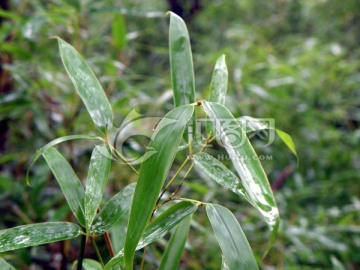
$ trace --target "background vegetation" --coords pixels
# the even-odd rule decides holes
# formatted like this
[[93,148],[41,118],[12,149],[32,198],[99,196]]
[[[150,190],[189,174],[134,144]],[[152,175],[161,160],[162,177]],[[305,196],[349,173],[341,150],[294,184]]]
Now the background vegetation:
[[[263,269],[360,269],[360,227],[360,186],[359,182],[360,154],[359,142],[360,136],[360,49],[360,1],[315,0],[169,1],[128,1],[58,0],[44,1],[10,0],[1,2],[1,15],[0,126],[0,229],[42,221],[72,220],[68,207],[45,162],[40,162],[32,169],[31,186],[25,184],[25,172],[32,157],[37,149],[56,137],[94,130],[93,124],[73,88],[61,64],[56,41],[48,38],[57,34],[77,48],[91,65],[111,100],[118,124],[133,107],[140,113],[161,116],[173,107],[168,56],[168,20],[164,14],[170,8],[183,17],[187,24],[192,42],[197,96],[207,97],[210,79],[216,59],[225,52],[229,71],[229,88],[226,104],[236,116],[248,115],[263,118],[275,118],[277,127],[291,134],[297,146],[300,162],[298,168],[295,159],[279,139],[270,146],[262,147],[261,139],[253,138],[258,154],[268,155],[273,158],[262,162],[273,186],[282,219],[279,236],[272,250],[262,262]],[[236,213],[254,250],[260,257],[268,238],[266,227],[255,210],[244,201],[239,201],[229,193],[204,181],[200,182],[195,172],[183,191],[200,200],[231,201],[227,206]],[[65,242],[10,252],[1,255],[19,269],[26,269],[30,264],[37,269],[63,269],[76,259],[78,243]],[[219,249],[206,221],[193,224],[187,249],[183,257],[183,269],[219,269],[221,260],[217,255]],[[87,165],[91,154],[89,144],[77,141],[64,144],[59,148],[66,154],[81,179],[85,179]],[[106,197],[110,197],[135,178],[127,166],[113,166]],[[160,242],[151,246],[147,260],[149,270],[158,263],[164,244]],[[113,243],[119,248],[122,235],[116,232]],[[94,256],[91,246],[87,250],[87,257]]]

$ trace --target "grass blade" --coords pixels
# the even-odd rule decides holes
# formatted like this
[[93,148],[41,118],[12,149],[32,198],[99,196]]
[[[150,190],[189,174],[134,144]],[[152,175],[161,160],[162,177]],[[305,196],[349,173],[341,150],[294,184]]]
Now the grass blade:
[[[183,201],[172,206],[166,210],[159,216],[148,225],[143,235],[136,248],[138,250],[142,248],[163,237],[178,224],[187,217],[196,211],[198,207],[198,205],[191,202]],[[119,263],[124,255],[124,250],[120,250],[109,262],[105,267],[106,270]]]
[[193,160],[196,166],[202,169],[204,173],[205,173],[214,181],[226,188],[241,196],[247,200],[251,203],[253,203],[249,197],[243,185],[238,177],[234,174],[224,165],[221,162],[210,155],[204,152],[199,152],[193,156]]
[[92,119],[97,127],[104,133],[112,127],[113,117],[111,106],[102,87],[91,69],[79,53],[69,44],[60,38],[57,38],[58,40],[61,58],[67,72],[78,93],[85,105]]
[[98,235],[102,234],[109,230],[114,223],[123,215],[130,211],[131,204],[136,184],[134,183],[127,186],[121,191],[112,197],[105,205],[95,218],[92,225],[91,230],[92,233]]
[[233,270],[245,269],[248,270],[255,270],[259,269],[250,246],[245,235],[242,230],[240,225],[230,210],[222,206],[214,204],[206,204],[206,212],[225,259],[228,269]]
[[66,199],[68,203],[70,208],[81,225],[85,226],[84,209],[84,190],[82,184],[70,165],[67,161],[56,149],[51,147],[44,152],[43,155],[51,170],[57,180]]
[[185,247],[187,237],[189,232],[191,220],[191,216],[189,216],[179,224],[177,226],[169,241],[168,245],[162,258],[159,268],[159,270],[178,269],[182,254]]
[[132,204],[125,244],[125,264],[128,269],[132,269],[134,253],[139,240],[145,229],[155,205],[158,196],[172,164],[183,134],[186,125],[192,116],[194,111],[194,106],[190,105],[185,105],[174,109],[164,116],[158,125],[150,141],[147,152],[152,151],[153,153],[149,158],[144,161],[141,166]]
[[16,270],[16,269],[2,258],[0,256],[0,269],[9,270]]
[[270,245],[272,244],[276,237],[279,224],[279,214],[275,199],[266,175],[258,158],[249,140],[237,121],[227,108],[219,104],[210,102],[202,102],[203,108],[213,123],[216,128],[216,135],[223,143],[250,199],[252,200],[253,204],[259,211],[265,219],[270,228],[271,234]]
[[109,148],[105,145],[97,145],[94,149],[91,157],[87,179],[86,183],[85,198],[85,217],[87,233],[89,233],[93,220],[97,212],[99,206],[107,183],[111,165],[111,159],[108,158],[109,154]]
[[75,238],[79,236],[81,232],[80,228],[76,224],[67,222],[48,222],[44,223],[40,223],[28,225],[20,226],[0,231],[0,253],[13,250],[31,246],[35,246],[58,241]]

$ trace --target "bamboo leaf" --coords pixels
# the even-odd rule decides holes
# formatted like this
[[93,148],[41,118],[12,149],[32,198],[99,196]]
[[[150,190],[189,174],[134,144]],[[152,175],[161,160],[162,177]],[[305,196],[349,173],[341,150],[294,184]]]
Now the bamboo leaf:
[[81,225],[85,226],[84,209],[84,190],[82,184],[70,165],[67,161],[55,148],[51,147],[42,153],[52,172],[57,180],[64,195],[68,203],[70,208]]
[[159,270],[178,269],[182,254],[185,247],[187,237],[189,232],[191,220],[191,216],[189,216],[179,224],[177,226],[169,241],[168,245],[162,258],[159,268]]
[[31,246],[35,246],[58,241],[75,238],[79,236],[81,232],[80,228],[76,224],[67,222],[48,222],[44,223],[40,223],[28,225],[20,226],[0,231],[0,253],[13,250]]
[[104,133],[112,127],[113,117],[111,106],[102,87],[91,69],[79,53],[69,44],[60,38],[57,38],[58,40],[61,58],[67,72],[73,84],[86,107],[92,119],[97,127]]
[[225,263],[230,270],[237,270],[242,269],[251,270],[255,270],[259,269],[250,246],[245,235],[242,230],[240,225],[230,210],[222,206],[214,204],[206,204],[206,212],[225,259]]
[[[222,55],[216,62],[211,82],[210,89],[209,101],[214,102],[216,102],[222,105],[225,105],[225,101],[227,89],[228,79],[228,72],[225,60],[225,55]],[[213,126],[210,122],[206,121],[206,130],[208,134],[212,134],[214,133]]]
[[243,197],[251,203],[253,203],[239,178],[234,174],[224,165],[221,162],[210,155],[204,152],[199,152],[193,156],[193,160],[197,167],[198,167],[214,181],[220,185]]
[[111,159],[107,158],[110,156],[109,152],[109,148],[105,145],[97,145],[94,149],[91,157],[86,185],[85,196],[85,215],[87,234],[89,231],[100,204],[107,183],[111,165]]
[[[193,64],[190,40],[187,28],[184,21],[177,15],[175,13],[169,12],[170,16],[169,37],[170,62],[172,83],[175,107],[194,103],[196,99],[195,96],[195,84]],[[192,130],[196,131],[196,120],[194,116],[192,122]],[[188,132],[186,129],[184,136],[186,142],[188,139]]]
[[216,102],[222,105],[226,104],[225,103],[225,99],[227,90],[228,78],[228,72],[225,59],[225,55],[222,55],[216,62],[211,82],[210,88],[210,92],[209,101],[214,102]]
[[31,168],[34,164],[42,155],[46,150],[56,145],[70,140],[81,139],[95,140],[104,141],[101,137],[96,136],[92,135],[71,135],[67,136],[64,136],[56,139],[50,142],[43,147],[36,151],[36,153],[31,162],[29,167],[27,171],[26,178],[27,183],[29,184],[29,173]]
[[279,214],[275,199],[266,175],[258,158],[252,146],[245,133],[241,128],[237,121],[227,108],[219,104],[210,102],[202,102],[203,108],[215,126],[217,138],[222,142],[238,174],[247,193],[253,204],[259,211],[265,219],[270,228],[271,234],[270,245],[272,244],[276,237],[279,224]]
[[[172,229],[183,220],[189,216],[197,210],[198,205],[187,201],[183,201],[172,206],[166,210],[146,227],[146,229],[141,238],[136,248],[138,250],[163,237]],[[121,260],[124,254],[124,250],[121,250],[111,259],[105,267],[105,270],[110,268],[118,264]]]
[[287,133],[279,129],[276,129],[276,131],[281,140],[282,140],[291,151],[296,157],[297,159],[298,164],[299,162],[299,158],[296,149],[295,145],[291,136]]
[[133,258],[136,247],[142,235],[149,220],[157,199],[174,159],[186,125],[192,116],[194,111],[194,106],[190,105],[185,105],[174,109],[164,116],[158,125],[152,137],[147,150],[147,154],[151,150],[153,154],[148,157],[142,164],[140,170],[132,204],[125,244],[125,264],[128,269],[132,269]]
[[135,188],[135,183],[134,183],[127,186],[121,191],[112,197],[105,205],[95,218],[92,225],[91,230],[92,233],[98,235],[102,234],[109,230],[116,221],[123,215],[130,212],[131,203],[132,201]]

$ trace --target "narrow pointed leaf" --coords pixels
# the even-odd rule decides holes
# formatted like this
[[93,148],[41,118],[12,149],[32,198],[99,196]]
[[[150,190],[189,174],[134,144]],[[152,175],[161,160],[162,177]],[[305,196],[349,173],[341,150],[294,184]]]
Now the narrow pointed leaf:
[[109,148],[105,145],[97,145],[94,149],[91,157],[87,179],[86,183],[85,198],[85,216],[87,232],[88,232],[92,224],[94,218],[97,212],[99,206],[107,183],[111,165],[111,161],[109,152]]
[[214,181],[224,187],[241,196],[247,200],[251,203],[253,203],[239,178],[233,173],[224,165],[220,161],[208,154],[204,152],[199,152],[193,156],[193,160],[197,167],[198,167]]
[[20,226],[0,231],[0,253],[8,251],[22,248],[31,246],[35,246],[78,237],[81,233],[81,229],[76,224],[67,222],[47,222],[45,223],[40,223],[28,225]]
[[225,103],[225,99],[227,90],[228,78],[228,70],[226,65],[225,56],[226,55],[222,55],[217,61],[214,70],[211,82],[210,89],[210,94],[209,101],[214,102],[216,102],[222,105],[226,104]]
[[44,152],[43,155],[51,170],[57,180],[64,195],[68,203],[70,208],[81,225],[85,226],[84,209],[84,190],[82,184],[70,165],[67,161],[56,149],[51,147]]
[[271,237],[270,244],[274,241],[276,236],[279,223],[279,214],[275,199],[266,175],[258,158],[249,140],[237,121],[227,108],[219,104],[210,102],[202,102],[203,108],[215,126],[217,138],[220,139],[226,150],[238,174],[249,197],[253,202],[253,204],[260,212],[270,227],[271,233]]
[[171,71],[172,83],[174,94],[174,99],[176,107],[189,104],[195,102],[195,94],[194,77],[193,64],[190,41],[188,31],[184,22],[179,16],[171,12],[170,13],[169,40],[170,57]]
[[296,149],[295,145],[291,136],[287,133],[279,129],[276,129],[276,131],[281,140],[282,140],[291,151],[296,157],[297,159],[298,164],[299,162],[299,158]]
[[132,204],[125,244],[125,264],[128,269],[132,269],[133,258],[136,247],[142,235],[149,220],[157,199],[174,159],[186,125],[192,116],[194,111],[194,106],[190,105],[184,105],[169,112],[159,123],[154,133],[148,146],[147,152],[148,154],[151,150],[153,154],[148,157],[142,164],[140,170]]
[[56,145],[70,140],[81,139],[95,140],[104,141],[101,137],[96,136],[92,135],[71,135],[67,136],[64,136],[56,139],[50,142],[43,147],[38,150],[33,158],[27,171],[26,178],[27,183],[29,184],[29,172],[31,168],[34,164],[42,155],[46,150]]
[[91,69],[79,53],[69,44],[58,37],[58,40],[61,58],[67,72],[73,84],[86,107],[92,119],[97,127],[104,133],[112,127],[113,117],[111,106],[102,87]]
[[159,268],[159,270],[178,269],[179,265],[186,242],[188,235],[190,227],[191,219],[191,215],[185,219],[179,224],[177,226],[169,241],[168,245],[162,258]]
[[[172,84],[174,95],[174,99],[175,107],[194,103],[196,99],[195,96],[195,85],[193,64],[190,40],[187,28],[184,21],[177,15],[169,11],[170,16],[169,37],[170,60]],[[195,131],[196,127],[195,117],[193,117],[192,126],[192,130]],[[186,129],[184,136],[185,140],[188,141],[188,133]]]
[[131,203],[132,201],[135,188],[135,183],[134,183],[127,186],[121,191],[115,195],[111,198],[109,200],[104,206],[95,218],[92,225],[91,230],[92,233],[98,235],[102,234],[109,230],[120,217],[125,214],[130,212]]
[[[216,62],[211,82],[210,88],[210,92],[209,101],[214,102],[216,102],[222,105],[225,105],[225,101],[227,89],[228,79],[228,72],[225,60],[225,55],[222,55]],[[206,122],[206,129],[208,133],[209,134],[214,133],[213,127],[210,122]]]
[[[163,237],[170,231],[178,224],[197,210],[198,205],[187,201],[183,201],[172,206],[166,210],[146,227],[146,229],[141,238],[136,248],[138,250]],[[114,266],[120,262],[124,254],[124,250],[121,250],[111,259],[105,267],[105,269],[110,269],[110,267]]]
[[262,119],[255,118],[248,116],[243,116],[237,119],[239,123],[243,130],[247,133],[251,132],[255,132],[259,130],[270,129],[275,130],[279,137],[296,157],[297,159],[298,164],[299,162],[299,158],[296,149],[295,145],[291,136],[287,133],[279,129],[275,129],[275,125],[271,126],[266,124],[262,121]]
[[244,233],[240,225],[231,211],[224,207],[214,204],[206,204],[206,212],[225,259],[225,263],[230,270],[237,270],[241,269],[252,270],[257,270],[259,269],[250,246]]

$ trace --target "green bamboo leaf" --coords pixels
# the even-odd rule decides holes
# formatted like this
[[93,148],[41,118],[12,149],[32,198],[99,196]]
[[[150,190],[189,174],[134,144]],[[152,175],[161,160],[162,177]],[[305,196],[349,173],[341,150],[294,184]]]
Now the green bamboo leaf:
[[[222,105],[225,105],[225,101],[227,89],[228,79],[228,72],[225,60],[225,55],[222,55],[216,62],[211,82],[210,89],[209,101],[214,102],[216,102]],[[206,129],[208,134],[210,134],[214,133],[213,126],[210,122],[206,121]]]
[[169,241],[168,245],[162,258],[159,268],[159,270],[178,269],[179,265],[186,242],[188,235],[190,227],[191,219],[191,215],[185,219],[179,224],[177,226]]
[[78,237],[81,233],[81,229],[76,224],[67,222],[47,222],[43,223],[40,223],[28,225],[20,226],[0,231],[0,253],[13,250],[31,246],[35,246]]
[[[150,223],[149,223],[138,244],[135,250],[138,250],[163,237],[178,224],[197,210],[198,205],[187,201],[183,201],[172,206],[166,210],[159,216]],[[105,270],[109,269],[114,266],[120,262],[124,254],[124,250],[121,250],[111,259],[105,267]]]
[[192,116],[194,111],[194,105],[185,105],[174,109],[164,116],[158,125],[154,133],[148,146],[147,153],[153,153],[142,164],[140,170],[132,204],[125,244],[125,264],[128,269],[132,269],[134,253],[139,240],[145,229],[155,205],[157,199],[174,159],[186,125]]
[[226,55],[222,55],[216,62],[211,82],[210,88],[210,92],[209,101],[214,102],[216,102],[222,105],[226,104],[225,103],[225,99],[227,90],[228,78],[228,70],[226,65],[225,56]]
[[100,235],[104,233],[109,230],[120,217],[125,214],[130,212],[130,209],[136,184],[134,183],[127,186],[121,191],[112,197],[105,205],[95,218],[92,225],[91,230],[92,234]]
[[243,197],[251,203],[253,203],[239,178],[234,174],[224,165],[221,162],[210,155],[204,152],[199,152],[193,156],[193,160],[196,166],[198,167],[214,181],[220,185]]
[[90,228],[95,217],[99,206],[107,183],[111,165],[111,159],[109,158],[110,154],[108,146],[104,145],[97,145],[94,149],[91,157],[87,179],[86,184],[85,196],[84,200],[85,204],[85,217],[87,233],[89,233]]
[[0,256],[0,269],[7,270],[16,270],[16,269],[2,258]]
[[69,44],[60,38],[57,38],[58,40],[61,58],[67,72],[78,93],[85,105],[92,119],[97,127],[104,133],[112,127],[113,117],[111,106],[102,87],[91,69],[79,53]]
[[202,105],[205,111],[215,126],[217,138],[222,142],[227,151],[247,193],[253,204],[260,212],[270,227],[271,234],[270,245],[272,244],[276,237],[279,224],[279,214],[275,199],[266,175],[258,158],[249,140],[237,121],[227,108],[219,104],[210,102],[202,102]]
[[[169,11],[170,16],[169,37],[170,62],[172,83],[175,107],[194,103],[196,99],[195,96],[195,84],[193,64],[190,40],[187,28],[184,21],[177,15]],[[192,126],[192,130],[196,131],[196,120],[193,116]],[[186,129],[184,137],[187,142],[188,139],[188,133]]]
[[230,210],[222,206],[214,204],[206,204],[206,212],[214,232],[223,254],[228,269],[233,270],[245,269],[248,270],[255,270],[259,269],[250,246],[244,233],[240,225]]
[[29,173],[31,168],[34,164],[42,155],[46,150],[56,145],[70,140],[81,139],[95,140],[104,141],[101,137],[96,136],[92,135],[71,135],[67,136],[64,136],[56,139],[50,142],[43,147],[36,151],[36,153],[31,162],[29,167],[27,171],[26,178],[27,183],[29,184]]
[[85,226],[84,209],[84,190],[82,184],[70,165],[67,161],[55,148],[51,147],[42,153],[52,172],[57,180],[66,199],[68,203],[70,208],[81,225]]
[[279,129],[275,129],[275,128],[276,127],[267,125],[260,119],[255,118],[248,116],[243,116],[239,118],[238,117],[238,121],[243,130],[247,133],[256,131],[260,130],[269,129],[275,130],[279,137],[296,157],[297,159],[298,164],[299,162],[299,158],[296,149],[295,145],[291,136],[287,133]]
[[282,140],[291,151],[296,157],[297,159],[298,164],[299,162],[299,158],[296,149],[295,145],[291,136],[287,133],[279,129],[276,129],[276,131],[281,140]]
[[117,50],[121,50],[126,44],[126,28],[123,15],[119,13],[116,13],[114,16],[112,28],[112,39],[113,45]]

